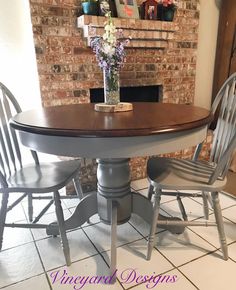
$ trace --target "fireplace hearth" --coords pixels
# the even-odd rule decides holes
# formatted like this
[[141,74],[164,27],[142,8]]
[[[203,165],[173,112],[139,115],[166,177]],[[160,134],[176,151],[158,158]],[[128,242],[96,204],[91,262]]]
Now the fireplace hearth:
[[[162,86],[160,85],[154,85],[150,86],[143,86],[121,87],[120,90],[120,101],[123,102],[158,102],[162,101]],[[102,88],[91,88],[90,91],[90,102],[93,103],[99,103],[104,102],[104,89]]]

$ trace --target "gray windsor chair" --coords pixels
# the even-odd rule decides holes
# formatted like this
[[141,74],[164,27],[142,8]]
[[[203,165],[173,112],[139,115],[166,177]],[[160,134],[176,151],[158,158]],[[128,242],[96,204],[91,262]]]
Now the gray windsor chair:
[[[80,185],[77,178],[76,178],[80,169],[80,164],[79,160],[62,161],[49,163],[40,163],[36,152],[31,150],[34,163],[25,165],[23,163],[21,150],[15,130],[9,126],[9,119],[15,114],[21,112],[21,108],[11,92],[6,86],[0,83],[0,171],[0,193],[2,193],[2,201],[0,211],[0,250],[2,249],[4,227],[40,228],[47,228],[47,224],[37,224],[38,221],[54,202],[58,225],[64,254],[67,266],[71,264],[68,240],[67,239],[64,219],[59,190],[65,186],[73,179],[76,191],[80,198],[83,197]],[[28,211],[30,224],[6,224],[6,218],[7,212],[11,210],[26,197],[28,197]],[[33,221],[33,199],[49,199],[50,201]],[[9,193],[22,193],[21,196],[8,206]],[[53,192],[53,196],[43,196],[40,194]]]
[[[197,160],[202,144],[198,146],[193,160],[184,160],[171,158],[155,157],[149,159],[147,166],[147,173],[150,184],[149,191],[149,199],[154,192],[153,216],[148,243],[147,259],[150,259],[154,243],[154,236],[157,224],[167,224],[167,222],[162,220],[158,220],[161,196],[164,195],[176,195],[183,221],[169,221],[168,224],[178,226],[217,226],[219,236],[224,259],[228,260],[228,253],[221,210],[218,193],[223,189],[226,184],[226,176],[230,163],[231,158],[236,145],[236,73],[234,73],[225,82],[217,95],[212,107],[213,114],[220,105],[219,115],[216,127],[213,134],[213,142],[209,162]],[[183,204],[180,196],[186,196],[203,197],[204,212],[206,220],[205,222],[189,221]],[[207,221],[208,217],[208,199],[212,205],[214,212],[216,221],[215,223]],[[181,190],[198,190],[202,193],[197,194],[185,193],[181,193]],[[163,192],[163,190],[178,190],[178,192]]]

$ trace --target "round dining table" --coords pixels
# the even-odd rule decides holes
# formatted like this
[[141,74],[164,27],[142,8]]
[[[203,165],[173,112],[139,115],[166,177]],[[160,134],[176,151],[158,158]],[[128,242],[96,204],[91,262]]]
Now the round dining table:
[[[22,112],[13,117],[11,121],[11,126],[18,131],[19,137],[23,145],[40,152],[63,156],[96,158],[98,164],[97,171],[97,194],[88,194],[79,202],[73,214],[65,222],[67,230],[78,227],[84,223],[93,215],[97,213],[102,221],[111,225],[111,272],[116,268],[116,226],[128,221],[132,213],[139,215],[147,222],[151,224],[153,209],[152,202],[143,195],[131,191],[130,183],[131,179],[129,161],[131,157],[148,156],[178,151],[200,143],[206,138],[207,128],[212,119],[211,111],[191,105],[176,104],[140,102],[133,104],[133,111],[109,113],[94,111],[94,104],[87,104],[67,105],[37,109]],[[46,231],[50,234],[54,234],[58,231],[56,223],[52,223]]]

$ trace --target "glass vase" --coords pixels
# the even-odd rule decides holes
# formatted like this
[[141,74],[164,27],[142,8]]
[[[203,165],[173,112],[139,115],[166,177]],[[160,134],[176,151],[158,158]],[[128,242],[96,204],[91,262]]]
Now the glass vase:
[[120,101],[120,95],[119,76],[119,71],[118,71],[114,69],[109,70],[105,69],[103,70],[104,82],[104,102],[107,104],[111,105],[115,105],[119,103]]

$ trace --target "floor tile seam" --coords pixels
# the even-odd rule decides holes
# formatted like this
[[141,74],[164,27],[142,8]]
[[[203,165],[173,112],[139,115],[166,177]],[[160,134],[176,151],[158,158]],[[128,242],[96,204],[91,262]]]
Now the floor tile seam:
[[[49,214],[54,214],[55,212],[55,207],[52,211],[48,212],[48,210],[54,205],[53,203],[50,207],[43,215],[40,219],[44,216],[51,215]],[[25,215],[27,222],[28,220],[28,215],[26,211],[25,210],[24,205],[23,207],[22,203],[21,201],[22,210],[23,208],[24,214]],[[65,204],[66,208],[62,208],[63,210],[63,212],[68,210],[67,206]],[[36,214],[38,214],[42,211],[40,211]],[[41,209],[42,210],[44,207]],[[26,209],[27,211],[27,208]]]
[[34,240],[27,242],[18,244],[14,246],[7,248],[1,250],[0,253],[10,250],[14,249],[18,247],[19,247],[33,243],[34,243]]
[[148,189],[148,187],[141,188],[135,189],[135,188],[131,186],[131,189],[135,191],[136,192],[143,190]]
[[2,287],[0,287],[0,289],[5,289],[5,288],[13,286],[19,283],[21,283],[31,279],[34,278],[45,275],[45,273],[39,273],[41,274],[34,275],[21,280],[10,284],[8,284]]
[[[177,268],[177,267],[169,258],[164,255],[164,253],[163,253],[155,246],[152,248],[156,251],[164,258],[173,266],[173,269]],[[149,236],[143,238],[147,241],[145,242],[148,242],[148,237]],[[159,232],[154,235],[156,236],[161,232]],[[163,230],[162,232],[166,231],[167,230]]]
[[200,238],[204,241],[208,243],[208,244],[212,246],[216,249],[218,249],[218,247],[211,243],[206,239],[192,229],[191,230],[191,226],[186,227],[189,229],[187,230],[189,230]]
[[[164,214],[168,214],[168,217],[176,217],[178,213],[179,214],[181,217],[182,218],[183,218],[181,212],[182,211],[180,211],[177,213],[173,215],[171,215],[171,214],[166,211],[168,210],[163,209],[160,205],[160,209],[164,212],[166,213]],[[193,221],[203,218],[204,216],[203,215],[196,218],[193,218],[192,220],[192,218],[187,221]]]
[[[229,242],[227,245],[227,247],[232,246],[230,245],[236,244],[236,239],[235,241]],[[236,263],[236,257],[235,259],[229,256],[228,258],[235,263]],[[217,249],[221,252],[222,252],[221,247],[220,247]]]
[[[28,220],[26,219],[22,220],[24,219],[19,219],[21,220],[15,220],[7,222],[5,222],[6,224],[19,223],[24,221],[28,222]],[[10,212],[10,211],[9,210],[9,212]]]
[[[94,253],[96,254],[92,254],[92,255],[77,259],[71,262],[71,265],[75,264],[75,263],[83,261],[88,259],[99,255],[99,253]],[[47,274],[52,271],[57,270],[59,268],[63,267],[67,267],[67,265],[66,264],[62,264],[62,265],[47,269],[47,271],[45,268],[45,273],[47,273]]]
[[[84,233],[92,244],[98,253],[98,254],[105,263],[106,264],[108,268],[110,268],[106,260],[102,254],[104,252],[108,252],[106,251],[100,252],[96,246],[92,241],[85,231],[82,229]],[[125,290],[125,289],[122,285],[118,279],[117,279],[119,283],[123,290]]]
[[[190,261],[180,265],[175,265],[168,257],[167,258],[163,252],[162,254],[162,251],[158,249],[158,245],[153,247],[155,248],[153,249],[156,249],[164,258],[168,260],[169,263],[173,264],[173,266],[177,268],[182,266],[183,265],[190,263],[190,262],[198,259],[207,255],[215,252],[219,250],[221,248],[218,248],[200,236],[196,233],[194,231],[194,235],[195,234],[201,238],[203,240],[215,248],[214,250],[210,251],[209,251],[206,253],[197,258],[194,258],[194,259]],[[155,234],[155,236],[159,235],[157,234],[159,233]],[[191,230],[193,232],[190,228],[187,229]]]
[[[116,249],[123,247],[128,245],[142,240],[147,240],[145,238],[141,237],[138,239],[136,239],[125,243],[120,245],[116,246]],[[109,248],[108,250],[104,250],[100,252],[101,254],[104,253],[111,251],[110,250]]]
[[146,237],[137,229],[136,228],[133,224],[132,226],[132,223],[129,221],[128,220],[128,224],[134,229],[144,238]]
[[[28,221],[28,217],[26,213],[22,204],[22,200],[19,204],[21,208],[23,211],[23,212],[25,219],[24,220],[22,219],[15,221],[16,220],[9,222],[9,225],[11,223],[18,223],[22,221]],[[7,211],[7,214],[11,212],[12,211],[14,211],[14,208],[13,208],[9,211]],[[6,218],[7,220],[7,216],[6,214]],[[8,223],[8,222],[4,222],[7,223]]]
[[[147,239],[149,235],[144,236],[130,221],[127,222],[131,225],[129,226],[131,226],[145,239]],[[155,234],[160,233],[166,231],[166,229],[162,229],[164,230],[160,230],[160,231],[155,233]]]
[[49,286],[49,289],[52,290],[52,287],[50,283],[49,278],[47,274],[47,272],[44,265],[43,260],[41,256],[40,252],[38,248],[38,246],[36,242],[37,241],[34,241],[35,247],[39,257],[43,270],[45,275],[46,275],[46,279]]
[[[30,232],[32,239],[32,241],[26,243],[20,244],[19,244],[16,246],[11,248],[7,248],[10,249],[15,248],[19,246],[26,245],[24,244],[29,244],[33,242],[34,243],[37,241],[39,241],[35,239],[32,231],[33,228],[27,228]],[[24,208],[22,204],[22,203],[21,201],[21,206],[23,210],[25,216],[25,220],[27,224],[30,224],[29,220],[28,222],[28,217],[26,213],[25,212]],[[51,237],[46,237],[42,239],[47,239]],[[11,228],[15,228],[13,227],[8,227]],[[40,238],[39,240],[41,240]],[[6,248],[5,250],[7,250]],[[45,229],[46,231],[46,228]]]
[[[2,250],[1,252],[11,249],[23,246],[24,245],[30,244],[33,243],[36,249],[38,256],[40,260],[41,265],[43,269],[43,272],[39,274],[31,276],[25,279],[18,281],[17,282],[12,284],[8,284],[5,288],[11,285],[12,285],[22,282],[31,278],[33,278],[41,275],[46,274],[44,266],[39,252],[35,241],[34,240],[34,239],[30,242],[19,245],[16,246],[8,249]],[[29,229],[32,237],[33,239],[33,236],[30,228]],[[51,286],[49,285],[50,290],[52,290]],[[47,281],[49,284],[48,280],[47,278]]]
[[177,268],[180,273],[194,286],[197,290],[200,290],[200,288],[198,288],[195,284],[189,277],[185,275],[186,274],[182,272],[179,268],[180,267]]
[[231,198],[236,200],[236,196],[227,192],[223,190],[220,192],[220,193],[225,195]]
[[[203,203],[200,202],[198,201],[194,199],[198,197],[188,197],[193,201],[194,201],[200,205],[203,206]],[[209,209],[212,210],[213,210],[210,206],[209,205]],[[200,196],[199,198],[201,198]]]
[[[59,233],[58,235],[54,237],[53,235],[49,235],[44,237],[38,238],[34,238],[34,235],[33,238],[36,243],[37,242],[44,240],[45,240],[57,237],[57,236],[61,236],[60,235]],[[73,231],[81,230],[81,227],[76,227],[78,228],[71,229],[66,231],[66,233],[75,232]],[[30,228],[31,231],[33,228]],[[46,228],[45,229],[46,231]]]
[[227,245],[229,246],[235,244],[236,244],[236,239],[235,241],[229,242]]
[[233,221],[229,218],[223,215],[223,211],[222,214],[222,215],[225,220],[229,221],[233,224],[236,225],[236,221]]
[[236,263],[236,257],[234,260],[233,258],[229,256],[228,259],[235,263]]
[[236,207],[236,203],[235,205],[231,205],[224,207],[226,208],[220,208],[223,210],[229,209],[235,207]]
[[[167,201],[169,202],[162,203],[160,204],[160,208],[166,213],[170,216],[172,217],[174,216],[169,213],[164,209],[163,209],[161,205],[164,204],[166,204],[171,202],[173,201]],[[236,205],[232,205],[230,206],[226,206],[228,207],[221,208],[222,212],[222,216],[223,215],[223,211],[227,209],[231,209],[230,208],[235,206]],[[204,217],[204,215],[203,215],[201,216],[200,216],[196,218],[191,219],[190,221],[194,221],[200,219]],[[214,213],[214,209],[213,209],[209,207],[210,213],[209,211],[209,215],[215,214]],[[203,204],[199,203],[196,201],[192,199],[192,200],[201,205]],[[224,219],[225,218],[231,221],[229,218],[226,218],[224,215]],[[236,223],[236,222],[232,221],[234,223]],[[180,213],[181,215],[181,212]]]
[[[186,266],[186,265],[201,259],[212,254],[217,253],[215,252],[219,251],[219,249],[215,249],[211,251],[206,252],[208,253],[203,254],[198,257],[191,259],[191,260],[184,263],[180,264],[176,266],[178,269],[184,266]],[[217,256],[216,258],[218,258]],[[219,258],[220,260],[220,257]]]
[[83,228],[87,228],[92,226],[97,225],[101,223],[101,221],[97,221],[99,222],[90,223],[92,224],[82,225],[79,227]]

